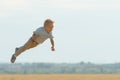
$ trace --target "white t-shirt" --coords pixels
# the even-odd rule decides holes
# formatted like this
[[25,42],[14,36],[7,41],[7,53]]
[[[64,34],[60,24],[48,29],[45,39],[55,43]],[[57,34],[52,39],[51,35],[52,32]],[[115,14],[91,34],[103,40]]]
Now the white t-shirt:
[[51,38],[53,38],[52,32],[49,33],[45,31],[44,27],[38,27],[40,28],[36,29],[37,30],[33,32],[34,34],[38,36],[38,37],[35,41],[38,43],[43,43],[46,39]]

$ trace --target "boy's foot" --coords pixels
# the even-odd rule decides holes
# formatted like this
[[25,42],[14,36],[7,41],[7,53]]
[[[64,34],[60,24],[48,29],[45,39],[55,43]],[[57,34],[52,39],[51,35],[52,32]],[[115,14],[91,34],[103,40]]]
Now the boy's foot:
[[[16,59],[15,53],[14,55],[13,53],[11,60],[11,63],[14,63]],[[16,54],[16,51],[20,48],[16,48],[15,51]]]
[[14,63],[16,59],[16,57],[13,53],[11,60],[11,63]]

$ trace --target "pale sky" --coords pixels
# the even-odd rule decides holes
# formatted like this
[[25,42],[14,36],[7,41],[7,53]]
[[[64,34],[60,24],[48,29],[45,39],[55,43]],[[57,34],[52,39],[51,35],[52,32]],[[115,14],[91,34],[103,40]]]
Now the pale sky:
[[17,58],[16,63],[23,62],[37,62],[64,63],[64,62],[71,63],[75,63],[83,61],[87,62],[100,63],[109,63],[120,62],[120,8],[120,1],[118,0],[0,0],[0,27],[1,25],[0,34],[1,38],[0,53],[1,53],[0,58],[1,63],[10,63],[10,59],[16,47],[19,47],[26,43],[26,42],[31,36],[34,30],[39,27],[42,26],[45,19],[50,18],[54,20],[55,22],[55,27],[53,31],[54,38],[55,42],[56,51],[52,52],[50,49],[51,46],[49,40],[45,41],[42,45],[40,45],[35,48],[26,51]]

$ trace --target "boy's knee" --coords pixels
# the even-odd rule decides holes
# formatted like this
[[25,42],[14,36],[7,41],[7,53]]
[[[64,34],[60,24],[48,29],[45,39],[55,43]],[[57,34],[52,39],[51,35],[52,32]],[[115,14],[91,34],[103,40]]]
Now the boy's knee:
[[33,42],[32,47],[36,47],[38,44],[37,42]]

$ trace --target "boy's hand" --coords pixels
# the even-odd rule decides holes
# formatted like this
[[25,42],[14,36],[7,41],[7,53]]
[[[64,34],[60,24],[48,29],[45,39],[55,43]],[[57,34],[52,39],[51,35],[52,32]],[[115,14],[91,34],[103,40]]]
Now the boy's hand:
[[53,47],[51,47],[51,51],[55,51],[55,48]]

